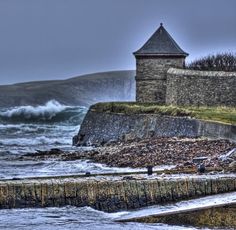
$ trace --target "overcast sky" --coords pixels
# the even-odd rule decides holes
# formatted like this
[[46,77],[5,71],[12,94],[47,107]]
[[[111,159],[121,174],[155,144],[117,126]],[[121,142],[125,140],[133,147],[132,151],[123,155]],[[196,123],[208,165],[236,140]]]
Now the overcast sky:
[[159,26],[160,22],[164,22],[164,26],[184,51],[190,54],[187,60],[192,60],[210,53],[226,51],[236,52],[236,0],[0,0],[0,84],[7,84],[25,81],[52,79],[63,79],[82,74],[112,70],[135,69],[135,60],[132,53],[142,46],[147,39],[152,35]]

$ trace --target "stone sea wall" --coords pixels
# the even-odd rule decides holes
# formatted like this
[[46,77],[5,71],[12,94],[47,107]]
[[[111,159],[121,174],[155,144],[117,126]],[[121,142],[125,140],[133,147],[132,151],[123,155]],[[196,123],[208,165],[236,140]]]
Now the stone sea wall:
[[178,105],[215,106],[229,106],[236,107],[236,72],[208,71],[200,71],[181,69],[174,68],[170,68],[167,72],[166,91],[166,104]]
[[90,109],[87,114],[81,126],[79,133],[74,137],[73,142],[74,145],[93,145],[100,144],[112,141],[125,140],[138,138],[161,137],[189,137],[193,138],[202,136],[212,138],[219,138],[228,139],[232,141],[236,141],[236,126],[217,123],[215,122],[202,121],[186,117],[162,116],[154,114],[133,114],[129,115],[116,113],[100,112]]
[[203,121],[199,121],[198,119],[198,132],[200,136],[207,137],[214,139],[227,139],[231,141],[236,142],[236,126],[234,125],[221,124],[216,122]]
[[147,180],[147,176],[134,175],[129,179],[120,176],[100,177],[90,177],[82,178],[77,176],[64,178],[56,177],[40,179],[41,178],[17,180],[10,180],[0,181],[0,208],[15,208],[38,207],[57,207],[67,205],[71,205],[80,207],[85,206],[89,206],[99,210],[110,212],[133,209],[161,203],[186,199],[208,195],[227,192],[236,190],[236,176],[234,175],[183,176],[175,177],[149,177]]

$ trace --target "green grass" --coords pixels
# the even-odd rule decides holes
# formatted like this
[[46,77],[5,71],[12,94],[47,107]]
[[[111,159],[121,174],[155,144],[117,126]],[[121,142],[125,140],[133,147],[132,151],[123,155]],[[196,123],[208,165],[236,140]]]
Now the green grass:
[[128,114],[156,114],[174,116],[186,116],[199,119],[206,120],[221,122],[221,123],[236,124],[236,108],[228,107],[182,107],[172,106],[160,105],[153,103],[148,103],[126,102],[110,102],[108,103],[98,103],[90,107],[92,108],[90,109],[100,112],[119,113]]

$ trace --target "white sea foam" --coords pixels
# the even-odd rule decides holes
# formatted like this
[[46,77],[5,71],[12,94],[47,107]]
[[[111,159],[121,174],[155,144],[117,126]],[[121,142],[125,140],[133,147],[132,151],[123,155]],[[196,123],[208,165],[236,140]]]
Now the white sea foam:
[[15,132],[15,134],[23,133],[28,132],[38,132],[39,130],[43,130],[47,128],[48,127],[44,128],[43,126],[33,125],[17,124],[0,124],[0,132],[4,132],[4,133],[12,131],[13,132]]
[[11,146],[35,146],[37,147],[39,145],[58,145],[62,144],[69,145],[71,144],[71,141],[70,136],[68,139],[62,138],[55,138],[43,136],[39,136],[41,137],[30,138],[32,139],[26,138],[22,138],[8,139],[4,139],[0,140],[0,145]]
[[[3,132],[5,133],[12,130],[12,131],[20,133],[31,132],[36,132],[41,131],[50,132],[50,131],[55,133],[55,134],[59,132],[62,133],[66,132],[67,134],[68,132],[73,133],[78,132],[80,125],[73,125],[75,124],[68,125],[64,125],[59,123],[59,124],[54,125],[40,124],[41,125],[35,124],[0,124],[0,132]],[[1,133],[0,134],[1,136]]]
[[22,124],[0,124],[0,129],[4,129],[2,130],[15,128],[20,128],[24,125]]
[[61,104],[55,100],[49,100],[45,105],[35,106],[27,105],[29,106],[21,106],[13,108],[3,112],[0,112],[0,116],[5,117],[11,118],[12,117],[17,117],[22,116],[26,119],[32,119],[30,118],[40,117],[44,119],[50,119],[67,108],[67,106]]

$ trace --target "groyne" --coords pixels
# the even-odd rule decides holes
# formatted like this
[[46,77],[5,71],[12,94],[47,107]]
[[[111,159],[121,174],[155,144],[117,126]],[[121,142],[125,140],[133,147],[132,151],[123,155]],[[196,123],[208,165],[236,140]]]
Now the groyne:
[[62,177],[55,177],[12,180],[4,180],[0,181],[0,208],[17,208],[40,207],[56,207],[70,205],[81,207],[84,206],[89,206],[98,210],[109,212],[134,209],[152,205],[197,197],[226,192],[236,191],[236,174],[198,175],[184,175],[148,176],[140,174],[136,174],[131,176],[114,175],[110,176],[94,176],[82,177],[78,176]]

